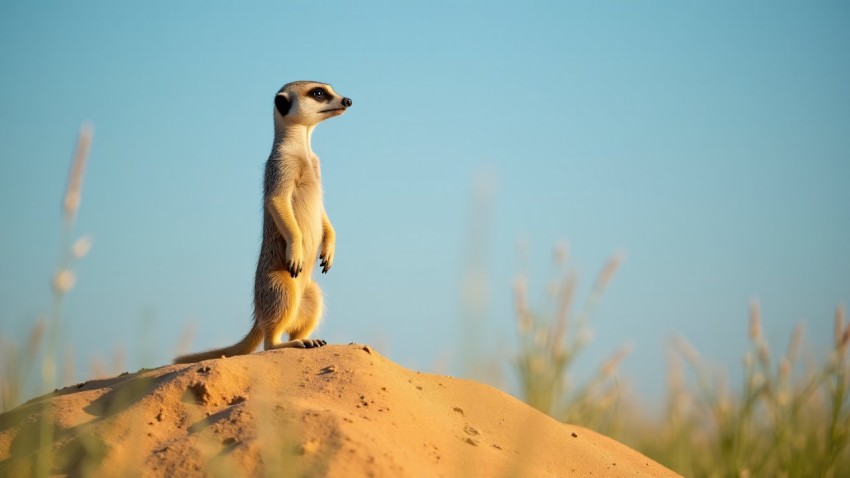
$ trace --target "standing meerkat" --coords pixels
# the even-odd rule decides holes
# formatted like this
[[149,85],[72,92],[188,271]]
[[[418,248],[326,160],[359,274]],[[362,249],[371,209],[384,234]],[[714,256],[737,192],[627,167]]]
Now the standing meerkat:
[[[319,159],[311,148],[312,131],[323,120],[343,114],[352,104],[352,100],[337,94],[330,85],[311,81],[296,81],[283,86],[275,97],[274,122],[275,135],[271,153],[265,165],[263,198],[264,202],[263,237],[256,271],[254,295],[254,320],[251,330],[240,342],[228,347],[176,357],[175,363],[190,363],[213,358],[252,353],[262,341],[265,350],[294,347],[299,348],[321,347],[327,343],[323,340],[307,338],[321,320],[323,309],[322,292],[310,276],[317,258],[321,260],[322,272],[326,273],[334,263],[335,233],[323,205]],[[279,338],[284,332],[289,334],[289,341],[284,342]]]

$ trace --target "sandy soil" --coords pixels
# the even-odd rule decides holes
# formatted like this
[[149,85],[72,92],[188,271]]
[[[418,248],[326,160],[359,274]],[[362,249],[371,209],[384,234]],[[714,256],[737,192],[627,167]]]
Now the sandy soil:
[[[491,477],[582,476],[679,476],[622,444],[584,428],[559,423],[499,390],[476,382],[406,370],[362,344],[307,350],[282,350],[183,365],[174,365],[76,385],[36,399],[0,417],[0,476],[30,476],[39,463],[50,463],[51,473],[72,475],[177,477],[188,476],[265,476],[400,477],[472,476]],[[41,434],[49,437],[52,447],[36,448]]]

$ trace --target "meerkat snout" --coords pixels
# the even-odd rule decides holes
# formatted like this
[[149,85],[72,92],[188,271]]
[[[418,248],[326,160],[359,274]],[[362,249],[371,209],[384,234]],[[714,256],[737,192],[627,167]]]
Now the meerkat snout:
[[325,112],[340,114],[346,111],[345,110],[352,105],[352,100],[347,97],[342,97],[339,103],[341,106],[341,108],[335,105],[333,100],[331,100],[330,107],[322,111]]

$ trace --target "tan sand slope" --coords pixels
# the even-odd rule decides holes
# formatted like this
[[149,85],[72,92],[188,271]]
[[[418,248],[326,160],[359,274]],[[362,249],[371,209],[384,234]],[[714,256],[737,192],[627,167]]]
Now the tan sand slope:
[[[308,350],[282,350],[185,365],[174,365],[73,386],[35,400],[0,417],[0,476],[30,476],[38,462],[52,461],[50,473],[77,476],[251,476],[414,477],[459,476],[500,477],[569,476],[679,476],[624,445],[586,429],[557,422],[504,393],[480,383],[407,370],[386,359],[367,346],[351,345]],[[40,433],[48,433],[54,446],[36,450]],[[52,428],[40,426],[43,416],[52,420]]]

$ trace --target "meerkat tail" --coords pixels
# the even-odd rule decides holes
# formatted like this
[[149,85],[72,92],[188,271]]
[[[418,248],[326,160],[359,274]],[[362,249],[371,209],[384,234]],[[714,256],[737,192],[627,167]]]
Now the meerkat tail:
[[239,342],[231,346],[198,353],[190,354],[179,356],[174,360],[174,364],[189,363],[194,363],[204,360],[248,354],[254,351],[260,344],[264,337],[264,332],[256,322],[255,322],[247,335]]

